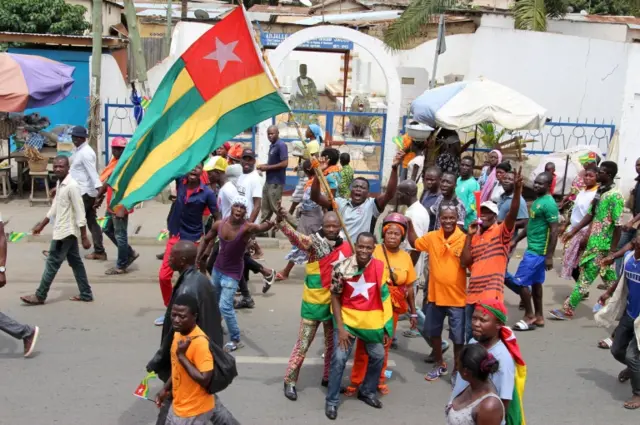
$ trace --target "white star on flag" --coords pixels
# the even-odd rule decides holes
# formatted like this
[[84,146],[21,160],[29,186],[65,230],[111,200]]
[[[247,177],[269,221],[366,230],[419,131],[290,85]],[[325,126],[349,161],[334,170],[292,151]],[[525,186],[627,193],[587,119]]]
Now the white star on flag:
[[344,255],[342,251],[341,252],[340,250],[338,259],[331,263],[332,266],[334,266],[339,262],[345,259],[346,257]]
[[369,294],[368,290],[377,283],[366,282],[365,277],[364,279],[364,274],[361,274],[359,280],[356,282],[347,282],[353,289],[353,291],[350,298],[354,298],[356,296],[360,294],[368,300],[369,300]]
[[219,71],[222,72],[228,62],[243,62],[233,51],[238,43],[238,40],[225,44],[216,37],[215,41],[216,47],[211,53],[204,57],[204,59],[213,60],[218,61]]

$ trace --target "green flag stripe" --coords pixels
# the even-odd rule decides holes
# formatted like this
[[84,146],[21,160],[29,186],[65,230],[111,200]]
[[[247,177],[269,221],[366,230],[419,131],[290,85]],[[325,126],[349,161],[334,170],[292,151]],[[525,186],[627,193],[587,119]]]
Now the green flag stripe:
[[[127,182],[131,180],[147,157],[149,153],[160,145],[184,124],[191,115],[204,104],[203,99],[195,87],[186,92],[160,119],[156,121],[155,125],[148,133],[140,148],[135,151],[126,167],[120,172],[122,173],[121,182]],[[125,185],[119,184],[118,190],[113,197],[114,202],[119,202],[124,192]],[[201,156],[205,157],[206,153]]]
[[310,289],[321,289],[323,288],[321,278],[321,276],[316,274],[312,274],[314,275],[307,275],[305,279],[305,285]]
[[[119,181],[126,182],[125,176],[120,177],[121,171],[131,163],[137,162],[139,157],[145,158],[147,150],[142,148],[149,142],[148,135],[140,144],[140,139],[148,133],[163,116],[164,109],[169,98],[173,87],[173,83],[184,68],[184,62],[179,58],[164,77],[149,106],[145,113],[145,117],[137,127],[131,140],[127,145],[108,183],[113,186]],[[117,197],[117,193],[114,193],[114,197]],[[132,168],[137,169],[137,165]]]
[[385,283],[384,282],[381,286],[381,298],[383,302],[383,304],[390,295],[390,291],[389,293],[388,285]]
[[[126,198],[118,202],[127,208],[130,208],[140,202],[150,199],[158,193],[173,179],[185,174],[201,161],[206,154],[214,150],[225,142],[256,123],[289,110],[287,106],[277,92],[273,92],[255,101],[243,105],[222,116],[213,127],[192,144],[186,151],[164,167],[158,170],[151,177],[142,187],[132,193]],[[112,205],[116,205],[118,201],[113,200]]]
[[310,320],[324,321],[328,320],[332,317],[329,305],[308,303],[303,301],[301,308],[301,317],[305,319]]
[[366,330],[354,328],[344,324],[345,329],[350,333],[358,338],[363,340],[363,342],[374,343],[383,343],[383,329],[371,330]]

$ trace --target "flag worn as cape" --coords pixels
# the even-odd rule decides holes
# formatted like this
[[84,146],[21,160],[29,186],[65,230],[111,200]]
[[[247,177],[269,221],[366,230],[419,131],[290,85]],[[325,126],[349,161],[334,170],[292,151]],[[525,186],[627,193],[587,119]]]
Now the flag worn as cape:
[[244,130],[264,120],[290,110],[267,73],[255,42],[252,29],[246,17],[243,7],[238,7],[194,42],[167,72],[134,134],[124,151],[109,181],[114,193],[111,205],[121,204],[128,208],[155,196],[174,179],[189,172],[212,151]]
[[332,318],[330,306],[331,298],[330,290],[331,278],[334,264],[352,255],[351,248],[348,243],[343,242],[339,247],[335,249],[329,254],[318,261],[308,262],[306,266],[306,274],[303,292],[301,310],[301,317],[308,320],[326,321]]
[[506,412],[505,420],[507,425],[526,425],[523,403],[523,398],[526,380],[527,368],[521,354],[520,349],[513,331],[508,326],[502,326],[500,333],[500,338],[507,348],[515,363],[515,377],[513,397]]
[[385,331],[390,338],[393,334],[393,317],[391,299],[387,284],[383,281],[384,265],[380,260],[373,258],[361,273],[345,281],[342,297],[342,315],[343,323],[347,331],[364,342],[377,343],[382,343]]

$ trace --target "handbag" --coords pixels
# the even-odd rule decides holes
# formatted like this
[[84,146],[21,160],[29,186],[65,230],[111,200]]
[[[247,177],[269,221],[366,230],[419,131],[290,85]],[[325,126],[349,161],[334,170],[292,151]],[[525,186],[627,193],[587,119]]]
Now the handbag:
[[387,266],[389,269],[389,275],[393,285],[389,285],[389,290],[391,298],[393,309],[395,313],[401,314],[405,314],[408,310],[408,305],[406,301],[406,295],[405,293],[396,282],[395,275],[392,270],[385,246],[382,243],[382,247],[386,262]]

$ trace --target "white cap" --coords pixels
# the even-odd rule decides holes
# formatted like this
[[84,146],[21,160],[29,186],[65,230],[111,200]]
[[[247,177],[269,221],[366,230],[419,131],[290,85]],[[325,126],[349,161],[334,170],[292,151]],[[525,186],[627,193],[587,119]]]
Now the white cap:
[[499,214],[499,210],[497,205],[494,202],[490,201],[486,201],[481,204],[481,208],[486,208],[490,210],[495,214],[497,215]]

